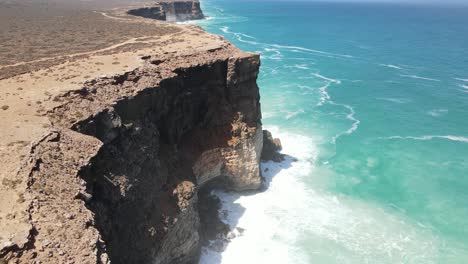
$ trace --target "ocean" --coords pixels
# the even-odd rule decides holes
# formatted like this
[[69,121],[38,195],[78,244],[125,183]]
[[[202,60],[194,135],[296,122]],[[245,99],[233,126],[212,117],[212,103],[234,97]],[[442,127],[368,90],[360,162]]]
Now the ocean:
[[263,163],[262,168],[266,181],[266,189],[260,192],[241,194],[215,191],[222,201],[222,220],[230,224],[237,234],[223,251],[204,247],[200,264],[224,263],[436,263],[468,263],[468,8],[452,6],[389,4],[331,3],[284,1],[202,0],[202,7],[208,19],[196,23],[212,33],[222,35],[243,50],[261,53],[262,64],[259,81],[264,127],[281,139],[287,159],[281,164]]

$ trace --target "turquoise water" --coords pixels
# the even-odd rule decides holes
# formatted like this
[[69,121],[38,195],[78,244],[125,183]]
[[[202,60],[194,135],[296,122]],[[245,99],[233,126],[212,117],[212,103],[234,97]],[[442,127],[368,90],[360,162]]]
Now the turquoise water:
[[266,192],[247,196],[219,193],[224,200],[224,209],[232,214],[226,221],[246,229],[245,235],[234,239],[223,252],[212,252],[207,248],[201,263],[247,263],[262,260],[272,263],[468,263],[468,8],[460,7],[419,6],[388,4],[338,4],[282,1],[270,2],[261,1],[203,0],[202,7],[210,19],[198,23],[210,32],[223,35],[243,50],[261,53],[262,65],[259,80],[264,125],[282,138],[285,153],[299,159],[280,165],[262,164],[270,187]]

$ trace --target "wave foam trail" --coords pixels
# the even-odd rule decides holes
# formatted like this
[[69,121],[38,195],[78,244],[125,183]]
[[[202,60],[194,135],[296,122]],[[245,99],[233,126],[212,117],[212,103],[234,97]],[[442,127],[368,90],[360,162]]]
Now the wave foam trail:
[[224,32],[224,33],[237,35],[240,36],[241,36],[252,39],[257,39],[254,37],[243,33],[233,32],[232,32],[228,29],[231,29],[227,26],[224,26],[219,29]]
[[300,110],[292,112],[288,112],[287,116],[286,114],[286,119],[288,120],[300,114],[302,114],[306,112],[302,109],[300,109]]
[[457,80],[461,81],[468,82],[468,79],[458,78],[454,78]]
[[460,85],[461,88],[468,89],[468,85]]
[[[230,31],[228,26],[224,26],[219,28],[223,33],[234,35],[238,41],[246,43],[253,45],[257,45],[262,44],[255,41],[252,41],[256,39],[255,37],[242,33],[236,32],[232,32]],[[252,40],[246,40],[243,38],[247,38]]]
[[[328,175],[315,175],[314,164],[318,152],[312,138],[289,133],[282,133],[275,129],[269,129],[283,141],[284,148],[283,152],[290,155],[283,163],[266,162],[261,165],[268,188],[262,192],[245,195],[220,191],[213,192],[222,200],[221,214],[224,222],[228,223],[233,231],[238,227],[244,230],[242,234],[238,233],[226,246],[224,251],[220,252],[207,247],[203,248],[200,264],[211,264],[215,263],[232,264],[242,263],[247,264],[259,263],[282,264],[287,263],[304,264],[326,259],[333,263],[372,263],[372,260],[378,259],[385,263],[433,263],[438,241],[428,230],[415,224],[407,223],[400,217],[387,213],[377,206],[316,190],[307,181],[324,177]],[[340,247],[339,251],[333,250]]]
[[325,104],[325,103],[331,99],[330,95],[328,94],[327,89],[330,85],[332,83],[327,83],[327,84],[319,88],[320,94],[321,94],[318,104],[317,102],[317,106],[321,106]]
[[[353,56],[349,55],[327,52],[311,49],[300,47],[290,46],[286,46],[275,44],[264,43],[253,41],[257,39],[252,36],[242,33],[236,32],[232,32],[228,26],[224,26],[219,28],[223,33],[228,34],[234,35],[238,41],[246,43],[253,45],[260,45],[265,46],[264,50],[267,51],[275,50],[278,51],[278,49],[285,49],[289,51],[296,52],[300,52],[310,54],[320,55],[333,58],[354,58]],[[247,41],[245,38],[251,39]]]
[[355,118],[355,112],[354,108],[348,105],[344,104],[340,104],[332,102],[331,103],[338,106],[341,106],[349,110],[349,114],[347,114],[346,118],[349,120],[353,121],[353,123],[351,127],[347,130],[343,132],[338,134],[332,138],[332,143],[336,143],[336,140],[340,137],[344,135],[349,135],[355,132],[358,128],[361,121]]
[[401,75],[399,76],[410,78],[424,80],[431,81],[440,82],[440,80],[426,77],[423,77],[415,75]]
[[438,117],[448,113],[448,109],[435,109],[430,111],[429,110],[428,114],[434,117]]
[[303,70],[307,70],[311,69],[306,65],[308,64],[296,64],[292,65],[288,65],[284,67],[287,68],[294,68]]
[[346,58],[354,58],[354,56],[345,54],[341,54],[328,52],[317,50],[302,47],[294,46],[288,46],[276,44],[271,44],[272,47],[286,49],[299,51],[303,51],[315,53],[324,55],[328,55]]
[[381,66],[391,68],[400,70],[404,68],[395,65],[389,64],[378,64]]
[[[341,84],[341,81],[336,79],[330,78],[322,75],[318,73],[313,73],[312,75],[313,77],[311,78],[317,78],[326,81],[326,84],[318,88],[319,91],[321,96],[319,101],[317,104],[317,106],[321,106],[325,104],[328,100],[329,102],[331,98],[327,91],[327,90],[332,83],[339,84]],[[306,79],[306,77],[305,77],[301,79]]]
[[[279,60],[281,60],[283,57],[282,53],[279,50],[275,49],[267,48],[263,48],[264,52],[260,52],[262,53],[262,57],[266,59]],[[266,53],[274,53],[271,55],[266,55]]]
[[312,74],[312,75],[320,79],[322,79],[333,83],[340,84],[341,84],[341,81],[339,80],[334,79],[327,77],[324,76],[319,74],[320,73],[316,73]]
[[456,141],[461,142],[468,143],[468,137],[459,136],[447,135],[442,136],[434,135],[427,135],[423,136],[398,136],[382,137],[378,139],[400,139],[407,140],[405,139],[417,140],[421,140],[423,141],[435,139],[446,139],[452,141]]
[[381,100],[388,101],[390,102],[397,103],[401,104],[411,102],[411,100],[410,99],[402,98],[389,98],[385,97],[381,98],[380,97],[376,99]]
[[354,108],[348,105],[336,103],[332,101],[330,96],[327,91],[327,88],[333,83],[337,84],[341,84],[340,80],[335,79],[324,76],[318,73],[314,73],[313,76],[320,79],[327,81],[328,83],[323,86],[319,88],[321,95],[320,100],[317,106],[321,106],[328,102],[333,105],[340,106],[345,108],[350,112],[346,116],[347,119],[353,121],[352,126],[347,130],[343,132],[338,134],[332,138],[332,143],[336,143],[336,140],[340,137],[344,135],[350,135],[358,129],[360,122],[361,121],[355,118],[355,112]]

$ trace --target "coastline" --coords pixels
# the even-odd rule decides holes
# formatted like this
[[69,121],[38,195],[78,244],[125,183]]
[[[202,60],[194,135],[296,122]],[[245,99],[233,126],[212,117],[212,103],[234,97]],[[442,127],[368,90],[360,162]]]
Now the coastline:
[[[280,1],[264,7],[261,1],[251,1],[246,7],[227,1],[212,1],[205,11],[213,19],[198,23],[210,32],[221,34],[243,49],[261,53],[262,69],[259,79],[262,97],[262,113],[264,125],[280,127],[280,136],[287,147],[294,138],[307,138],[301,148],[314,150],[317,158],[299,159],[299,163],[309,162],[306,175],[286,178],[288,169],[274,177],[273,181],[285,178],[296,182],[291,187],[295,192],[281,198],[274,196],[271,206],[261,206],[246,197],[231,199],[227,193],[225,208],[220,211],[238,209],[243,213],[238,225],[245,228],[249,219],[262,219],[241,237],[235,237],[218,258],[224,263],[232,263],[245,256],[241,261],[247,263],[260,259],[270,263],[361,263],[379,260],[383,263],[406,262],[410,259],[415,262],[437,263],[443,260],[463,260],[467,257],[465,228],[466,208],[463,204],[467,194],[460,187],[466,185],[466,151],[464,147],[466,135],[466,94],[462,87],[466,73],[460,68],[449,65],[465,65],[456,58],[467,51],[456,48],[466,41],[459,33],[467,30],[453,23],[452,18],[466,21],[461,11],[456,14],[432,8],[412,9],[410,13],[404,7],[396,5],[334,5]],[[289,261],[285,261],[281,250],[267,251],[272,243],[261,234],[273,234],[272,240],[283,248],[290,248]],[[392,26],[396,35],[392,42],[385,41],[387,19],[402,18]],[[446,34],[450,42],[439,43],[427,30],[433,27]],[[421,39],[452,48],[441,50],[430,45],[418,50]],[[275,191],[284,191],[290,182],[284,182]],[[445,32],[445,26],[452,26],[457,31]],[[412,32],[405,25],[406,21],[418,32]],[[438,13],[440,20],[435,21],[431,13]],[[359,35],[365,30],[373,33],[363,36]],[[423,77],[427,79],[405,77],[401,75]],[[368,12],[369,17],[355,16]],[[284,153],[294,153],[286,147]],[[432,63],[423,66],[422,61]]]
[[[466,220],[466,145],[467,74],[461,56],[466,38],[467,29],[452,21],[467,21],[462,9],[450,11],[428,7],[422,10],[395,5],[336,4],[276,1],[267,6],[261,1],[238,2],[203,0],[200,11],[193,2],[183,1],[181,15],[170,14],[171,23],[163,22],[176,7],[136,0],[130,7],[126,0],[82,1],[55,8],[45,0],[37,0],[21,6],[12,1],[0,2],[0,118],[0,160],[4,166],[0,168],[0,263],[197,263],[204,264],[271,263],[391,263],[402,262],[419,263],[460,262],[468,258]],[[127,14],[131,10],[141,10],[148,18]],[[446,32],[443,44],[431,32]],[[206,19],[193,21],[185,19],[202,14]],[[454,31],[444,31],[448,24]],[[271,131],[280,142],[263,129]]]

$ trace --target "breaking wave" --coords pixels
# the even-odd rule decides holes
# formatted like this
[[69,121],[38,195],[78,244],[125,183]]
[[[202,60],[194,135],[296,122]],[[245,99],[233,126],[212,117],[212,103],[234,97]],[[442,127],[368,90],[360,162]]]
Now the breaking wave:
[[[392,263],[434,263],[437,255],[437,246],[439,242],[424,225],[403,220],[398,213],[387,212],[378,206],[311,188],[307,182],[312,179],[321,180],[314,173],[318,150],[312,138],[296,134],[282,132],[275,128],[268,129],[281,138],[287,158],[283,163],[263,162],[261,168],[268,188],[263,191],[244,194],[220,191],[213,192],[223,202],[219,213],[222,221],[230,225],[231,235],[228,241],[221,239],[217,243],[224,243],[223,247],[203,247],[200,264],[211,264],[215,263],[232,264],[242,263],[247,264],[262,263],[281,264],[288,263],[305,264],[320,260],[326,260],[333,263],[349,263],[349,257],[353,259],[352,263],[372,263],[377,259],[390,259]],[[300,249],[306,242],[313,250],[308,252]],[[325,173],[320,177],[326,177]]]

